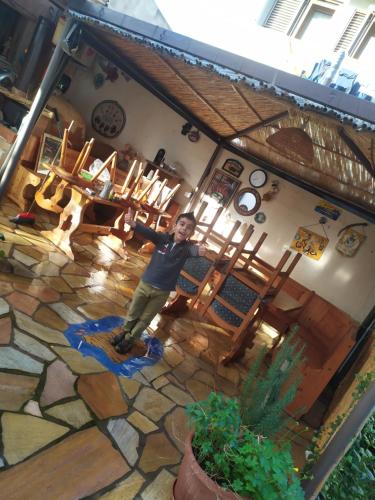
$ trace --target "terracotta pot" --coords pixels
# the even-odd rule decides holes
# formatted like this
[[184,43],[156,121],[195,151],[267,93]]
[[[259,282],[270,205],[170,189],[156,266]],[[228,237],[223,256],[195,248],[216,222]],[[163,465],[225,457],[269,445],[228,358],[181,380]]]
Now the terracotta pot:
[[193,453],[191,444],[193,433],[190,433],[187,437],[185,443],[185,452],[183,460],[180,467],[178,476],[173,488],[173,500],[240,500],[239,496],[231,492],[224,490],[213,481],[202,469],[197,462]]

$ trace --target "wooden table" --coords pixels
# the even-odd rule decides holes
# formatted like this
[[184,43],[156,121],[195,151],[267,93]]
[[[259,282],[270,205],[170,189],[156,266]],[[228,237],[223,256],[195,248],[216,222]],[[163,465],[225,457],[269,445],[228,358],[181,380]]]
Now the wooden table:
[[[124,217],[129,207],[133,207],[132,202],[123,201],[117,202],[103,199],[97,196],[91,195],[82,188],[77,186],[71,186],[71,199],[60,214],[59,223],[55,229],[48,231],[42,231],[41,234],[50,240],[70,257],[74,261],[74,255],[72,249],[72,237],[77,232],[85,232],[103,236],[110,236],[112,228],[123,231],[124,225]],[[125,248],[123,256],[126,257]]]

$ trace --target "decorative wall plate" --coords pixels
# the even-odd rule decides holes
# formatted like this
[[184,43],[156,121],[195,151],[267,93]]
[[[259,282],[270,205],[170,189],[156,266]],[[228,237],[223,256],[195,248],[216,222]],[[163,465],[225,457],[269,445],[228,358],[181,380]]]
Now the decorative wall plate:
[[264,212],[257,212],[254,217],[255,222],[256,222],[260,224],[264,223],[266,220],[266,214],[265,216]]
[[126,122],[126,116],[124,110],[118,102],[113,100],[106,100],[99,103],[93,110],[91,120],[93,129],[100,134],[105,137],[111,138],[116,137],[120,134],[124,127]]
[[200,134],[198,130],[192,130],[188,135],[188,139],[192,142],[194,143],[199,141],[200,137]]
[[266,172],[261,169],[257,169],[252,172],[251,173],[249,177],[249,181],[252,186],[256,188],[259,188],[265,185],[267,181],[268,177]]

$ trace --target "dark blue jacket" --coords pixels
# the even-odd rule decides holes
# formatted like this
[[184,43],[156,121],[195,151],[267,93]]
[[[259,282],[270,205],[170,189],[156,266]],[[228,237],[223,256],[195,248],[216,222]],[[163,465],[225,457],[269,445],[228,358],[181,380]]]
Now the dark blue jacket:
[[155,248],[151,260],[142,277],[144,282],[162,290],[171,291],[175,289],[176,283],[179,275],[184,265],[187,258],[192,257],[198,257],[198,249],[197,245],[184,241],[173,246],[174,242],[174,236],[168,233],[157,232],[137,222],[134,230],[141,235],[155,244]]

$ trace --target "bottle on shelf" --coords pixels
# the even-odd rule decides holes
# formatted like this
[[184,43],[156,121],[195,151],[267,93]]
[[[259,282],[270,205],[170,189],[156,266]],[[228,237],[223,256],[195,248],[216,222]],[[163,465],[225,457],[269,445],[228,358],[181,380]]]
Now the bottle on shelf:
[[160,149],[159,149],[154,159],[153,163],[157,165],[161,165],[161,164],[165,158],[166,150],[162,148]]

